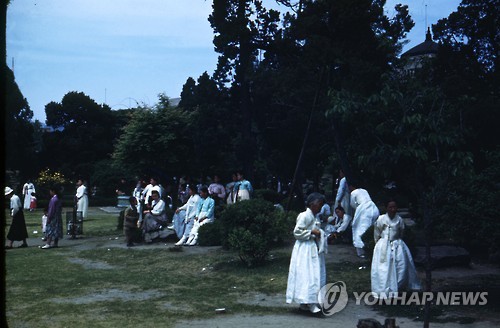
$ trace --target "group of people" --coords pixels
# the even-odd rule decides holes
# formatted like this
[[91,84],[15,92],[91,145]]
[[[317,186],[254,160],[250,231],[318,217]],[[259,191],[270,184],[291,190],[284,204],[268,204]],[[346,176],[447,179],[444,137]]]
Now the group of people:
[[342,175],[336,199],[335,217],[329,215],[329,209],[323,194],[313,193],[308,196],[306,203],[307,209],[298,215],[293,233],[296,240],[290,262],[286,294],[286,303],[298,303],[301,310],[317,313],[321,311],[318,296],[322,287],[326,284],[325,255],[328,250],[329,239],[337,238],[339,233],[345,233],[351,221],[351,214],[342,206],[347,204],[354,213],[352,220],[352,239],[357,255],[361,258],[365,258],[364,244],[361,237],[373,224],[374,228],[374,238],[376,243],[373,252],[371,272],[372,295],[376,298],[396,297],[398,292],[402,290],[419,290],[421,287],[410,251],[402,239],[405,227],[403,219],[397,214],[397,203],[393,200],[389,200],[386,204],[386,212],[382,216],[366,190],[347,182]]
[[[128,246],[134,246],[134,229],[139,228],[142,233],[142,239],[147,243],[152,242],[156,232],[165,228],[175,231],[179,239],[176,245],[196,245],[198,241],[198,231],[201,226],[214,221],[215,217],[215,205],[224,203],[231,204],[239,201],[250,199],[253,192],[252,184],[244,178],[241,172],[234,172],[233,181],[224,186],[218,175],[214,175],[211,182],[208,186],[201,183],[191,183],[190,177],[182,177],[179,182],[178,194],[179,206],[171,219],[167,217],[167,206],[173,208],[172,197],[165,192],[165,188],[161,185],[156,177],[151,177],[148,185],[144,186],[143,180],[138,181],[129,200],[130,204],[124,213],[124,234]],[[168,204],[164,201],[168,198]],[[122,189],[117,188],[117,192]]]
[[[8,243],[6,247],[8,249],[13,248],[14,241],[20,241],[23,243],[18,247],[28,247],[27,241],[28,235],[24,215],[24,210],[33,211],[36,209],[36,201],[35,186],[30,180],[23,185],[22,192],[25,200],[22,203],[19,196],[16,195],[13,189],[9,187],[5,187],[5,195],[10,201],[10,213],[12,220],[7,237]],[[41,249],[46,249],[58,247],[58,242],[63,236],[62,201],[60,193],[60,189],[56,186],[50,186],[49,191],[50,198],[48,205],[43,211],[41,226],[43,235],[42,240],[47,242],[41,247]],[[78,179],[76,185],[75,203],[74,211],[81,211],[83,219],[87,217],[88,209],[88,195],[86,186],[84,180]]]

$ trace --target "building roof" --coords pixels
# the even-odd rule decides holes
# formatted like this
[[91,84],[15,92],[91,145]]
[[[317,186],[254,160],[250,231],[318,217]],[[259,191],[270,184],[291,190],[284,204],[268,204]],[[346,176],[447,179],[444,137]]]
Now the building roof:
[[431,31],[430,33],[430,28],[428,28],[425,41],[410,49],[401,55],[401,57],[411,57],[425,55],[433,54],[437,54],[438,50],[439,44],[433,41],[432,40]]

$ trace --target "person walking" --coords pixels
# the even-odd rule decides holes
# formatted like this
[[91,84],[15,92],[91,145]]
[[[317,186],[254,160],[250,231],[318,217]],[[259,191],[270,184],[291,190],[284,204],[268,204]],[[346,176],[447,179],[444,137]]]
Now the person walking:
[[62,207],[62,201],[59,196],[59,188],[52,186],[49,191],[51,198],[48,206],[47,221],[46,232],[47,240],[45,245],[40,248],[43,249],[47,249],[54,248],[58,247],[58,243],[59,239],[63,237]]
[[7,235],[7,239],[9,242],[6,248],[9,249],[13,248],[13,241],[22,241],[21,248],[28,247],[27,241],[28,235],[24,216],[22,203],[19,197],[15,194],[13,189],[9,187],[5,187],[4,191],[6,198],[10,200],[10,214],[12,218],[11,224]]

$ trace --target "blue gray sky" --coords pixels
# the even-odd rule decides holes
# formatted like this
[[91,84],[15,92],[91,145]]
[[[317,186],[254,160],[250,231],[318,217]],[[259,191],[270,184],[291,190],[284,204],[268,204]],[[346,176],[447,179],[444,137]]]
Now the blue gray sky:
[[[13,68],[17,84],[33,110],[35,119],[45,122],[45,105],[51,101],[60,102],[65,94],[71,91],[83,92],[99,103],[106,103],[113,109],[129,108],[141,104],[152,106],[158,101],[158,94],[163,93],[172,98],[179,97],[183,85],[188,77],[196,79],[206,70],[210,75],[216,67],[217,57],[212,43],[213,32],[207,19],[212,9],[211,0],[12,0],[7,12],[7,65]],[[395,3],[407,4],[416,25],[408,36],[410,43],[404,47],[406,51],[425,39],[426,26],[436,23],[438,19],[446,17],[458,7],[460,0],[387,0],[386,10],[389,17],[393,16]],[[272,0],[263,0],[265,6],[285,10]]]

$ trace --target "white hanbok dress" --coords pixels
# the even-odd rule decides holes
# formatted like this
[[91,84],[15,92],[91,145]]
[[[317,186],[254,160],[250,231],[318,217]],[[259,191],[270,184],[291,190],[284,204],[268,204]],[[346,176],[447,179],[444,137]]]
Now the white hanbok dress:
[[351,196],[350,205],[355,211],[352,223],[353,239],[354,247],[361,249],[364,247],[364,243],[361,237],[375,221],[378,217],[380,213],[377,207],[374,203],[366,190],[359,188],[351,191]]
[[34,184],[30,182],[28,182],[23,185],[23,198],[24,196],[23,204],[23,208],[27,210],[31,209],[30,208],[31,198],[32,195],[31,194],[36,192]]
[[344,177],[340,180],[339,185],[336,197],[334,206],[332,206],[332,211],[334,212],[339,202],[343,209],[344,209],[345,213],[350,215],[352,211],[350,207],[350,195],[348,186],[347,181],[345,177]]
[[404,221],[398,214],[392,219],[386,214],[379,216],[375,224],[374,235],[376,243],[373,254],[371,273],[371,280],[372,292],[376,297],[385,298],[395,294],[402,289],[415,290],[421,290],[421,285],[417,275],[413,260],[410,252],[405,242],[401,239],[404,231]]
[[78,211],[82,212],[82,216],[84,219],[87,218],[88,206],[89,206],[87,189],[85,185],[80,185],[77,189],[76,193],[77,205],[77,211]]
[[318,294],[320,290],[326,283],[326,272],[324,254],[327,250],[326,239],[322,230],[322,238],[318,238],[310,232],[314,229],[318,228],[315,217],[309,208],[304,212],[300,213],[297,218],[294,234],[296,240],[291,257],[286,294],[286,303],[310,304],[314,304],[318,303]]

